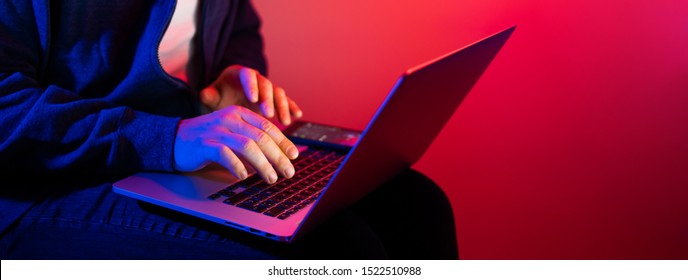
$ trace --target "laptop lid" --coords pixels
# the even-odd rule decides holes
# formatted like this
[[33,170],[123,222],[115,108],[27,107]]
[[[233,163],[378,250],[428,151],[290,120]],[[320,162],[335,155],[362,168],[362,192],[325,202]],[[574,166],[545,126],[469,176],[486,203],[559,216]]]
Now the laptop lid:
[[408,70],[400,77],[392,90],[364,131],[359,141],[352,149],[336,174],[298,230],[297,237],[308,231],[325,219],[357,201],[377,187],[416,162],[426,150],[453,114],[464,98],[476,83],[515,29],[513,26],[470,45]]

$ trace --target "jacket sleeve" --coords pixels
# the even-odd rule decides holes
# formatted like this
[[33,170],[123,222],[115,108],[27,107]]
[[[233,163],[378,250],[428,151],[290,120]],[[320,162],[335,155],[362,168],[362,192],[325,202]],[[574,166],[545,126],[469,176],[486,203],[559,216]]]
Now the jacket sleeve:
[[261,32],[261,20],[251,2],[247,0],[240,0],[238,5],[234,23],[232,27],[231,35],[222,59],[222,65],[227,66],[238,64],[252,68],[257,70],[267,76],[267,65],[264,53],[264,44]]
[[0,167],[6,175],[13,172],[46,173],[75,173],[84,174],[119,173],[140,170],[172,170],[173,141],[179,119],[149,114],[113,104],[103,99],[84,99],[74,93],[54,85],[41,83],[42,66],[47,61],[48,32],[43,24],[48,18],[40,18],[41,9],[33,6],[31,1],[3,1],[0,5]]

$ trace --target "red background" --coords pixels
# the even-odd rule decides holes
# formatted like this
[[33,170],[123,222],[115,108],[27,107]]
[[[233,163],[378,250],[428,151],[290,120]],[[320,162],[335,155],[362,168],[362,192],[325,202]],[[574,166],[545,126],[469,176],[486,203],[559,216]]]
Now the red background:
[[454,207],[461,258],[469,259],[688,259],[688,2],[663,0],[645,1],[575,1],[497,0],[475,1],[436,0],[432,1],[364,0],[331,1],[313,0],[254,0],[262,16],[272,79],[283,87],[303,107],[306,119],[360,129],[364,127],[403,70],[510,26],[518,25],[516,32],[415,168],[432,178],[446,191]]

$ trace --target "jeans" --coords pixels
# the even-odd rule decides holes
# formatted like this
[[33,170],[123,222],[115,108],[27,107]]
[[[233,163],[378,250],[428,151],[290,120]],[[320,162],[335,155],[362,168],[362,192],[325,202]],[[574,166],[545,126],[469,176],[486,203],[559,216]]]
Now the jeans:
[[422,174],[408,169],[359,202],[333,217],[294,243],[289,244],[272,241],[207,221],[115,194],[111,189],[111,182],[90,181],[71,188],[53,184],[64,193],[50,195],[34,205],[0,236],[0,258],[5,259],[457,259],[458,253],[452,210],[446,197],[439,187]]

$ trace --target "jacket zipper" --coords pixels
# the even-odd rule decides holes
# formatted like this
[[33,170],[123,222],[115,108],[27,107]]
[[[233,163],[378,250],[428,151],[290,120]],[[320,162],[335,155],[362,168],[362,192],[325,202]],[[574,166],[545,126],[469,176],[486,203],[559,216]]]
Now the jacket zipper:
[[159,50],[162,39],[167,30],[168,29],[177,6],[177,1],[175,0],[173,3],[172,12],[167,15],[166,22],[163,27],[163,28],[159,33],[159,35],[156,41],[155,48],[155,55],[157,63],[156,66],[166,79],[171,82],[178,85],[182,85],[183,87],[191,92],[195,93],[195,91],[191,88],[189,84],[179,79],[168,74],[164,69],[161,62],[159,55]]

